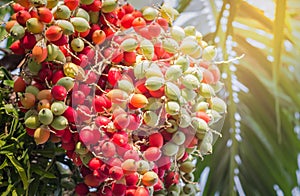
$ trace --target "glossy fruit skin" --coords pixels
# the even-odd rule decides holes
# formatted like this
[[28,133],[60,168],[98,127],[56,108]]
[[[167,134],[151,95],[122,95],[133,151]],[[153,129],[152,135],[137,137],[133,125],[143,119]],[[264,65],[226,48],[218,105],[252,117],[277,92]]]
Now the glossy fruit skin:
[[34,133],[34,139],[36,143],[36,144],[40,145],[38,144],[43,144],[47,142],[50,137],[50,130],[48,128],[44,127],[40,127],[36,129]]
[[67,94],[67,91],[65,87],[59,85],[55,85],[57,86],[52,87],[51,93],[54,99],[59,100],[57,101],[62,101],[66,98]]
[[14,92],[24,92],[26,87],[26,83],[22,77],[17,77],[14,81],[14,88],[13,86]]
[[52,42],[52,41],[56,41],[60,39],[63,33],[62,29],[58,26],[51,26],[46,30],[45,35],[48,40]]

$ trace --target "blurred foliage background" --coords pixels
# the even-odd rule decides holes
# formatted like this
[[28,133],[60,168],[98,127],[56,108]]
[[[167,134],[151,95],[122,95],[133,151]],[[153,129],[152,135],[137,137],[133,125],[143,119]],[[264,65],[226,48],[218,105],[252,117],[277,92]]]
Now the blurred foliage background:
[[[300,38],[300,2],[296,0],[266,0],[262,1],[254,0],[249,1],[235,0],[168,0],[182,13],[175,23],[182,26],[194,25],[202,32],[205,40],[216,45],[219,49],[219,60],[235,58],[244,54],[244,58],[219,65],[226,88],[224,96],[229,106],[222,132],[223,137],[217,140],[212,155],[205,157],[204,161],[198,161],[195,174],[202,189],[201,195],[300,195],[300,155],[300,52],[299,48]],[[64,191],[72,194],[73,183],[79,180],[73,165],[62,153],[59,147],[46,145],[41,148],[36,147],[19,122],[22,117],[10,102],[12,79],[12,74],[1,66],[0,77],[0,191],[3,195],[35,195],[37,190],[48,191],[42,194],[56,193],[61,195]],[[5,7],[0,9],[0,20],[4,21],[9,9]],[[6,45],[1,45],[6,57],[10,56],[9,51],[4,50],[10,43],[9,39]],[[0,31],[0,41],[5,34],[1,26]],[[2,59],[1,64],[10,70],[11,68]]]

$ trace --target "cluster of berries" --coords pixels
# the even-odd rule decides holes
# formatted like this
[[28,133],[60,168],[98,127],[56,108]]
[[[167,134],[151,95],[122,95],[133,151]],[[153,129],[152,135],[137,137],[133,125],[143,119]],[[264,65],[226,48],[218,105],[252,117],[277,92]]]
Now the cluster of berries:
[[212,145],[219,133],[212,128],[221,121],[226,111],[226,103],[216,95],[224,87],[220,80],[220,71],[214,63],[216,49],[202,40],[202,34],[192,26],[184,27],[172,26],[173,20],[178,16],[178,12],[170,6],[145,7],[137,11],[132,5],[114,0],[17,0],[12,6],[14,13],[6,24],[6,30],[15,39],[10,48],[15,54],[26,54],[19,77],[15,81],[14,90],[19,96],[19,107],[25,113],[24,122],[28,134],[34,137],[35,142],[39,145],[49,142],[53,142],[65,149],[67,155],[79,167],[84,181],[77,184],[75,191],[77,195],[136,195],[140,196],[155,195],[195,195],[198,191],[193,175],[196,159],[212,152]]

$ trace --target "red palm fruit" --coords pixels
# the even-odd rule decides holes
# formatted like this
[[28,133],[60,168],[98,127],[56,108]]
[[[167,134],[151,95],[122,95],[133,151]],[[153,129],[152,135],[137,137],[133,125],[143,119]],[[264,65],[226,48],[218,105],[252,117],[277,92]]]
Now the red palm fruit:
[[117,147],[117,153],[120,157],[124,157],[123,156],[128,150],[132,150],[132,146],[128,143],[123,146],[122,147],[118,146]]
[[66,130],[62,129],[64,130],[54,130],[53,128],[53,132],[54,131],[56,136],[61,138],[64,134]]
[[142,17],[143,16],[141,11],[140,11],[136,9],[132,12],[132,15],[136,18],[138,17]]
[[68,36],[64,35],[63,35],[60,37],[61,38],[56,41],[53,41],[51,42],[57,46],[63,46],[67,44],[68,44]]
[[78,106],[77,107],[77,120],[80,122],[87,121],[91,119],[91,112],[90,108],[85,105],[80,105]]
[[149,92],[147,88],[145,86],[145,80],[139,80],[135,83],[135,87],[140,93],[145,94]]
[[130,120],[130,122],[127,128],[128,129],[133,131],[138,129],[140,125],[141,121],[140,117],[138,115],[134,114],[130,114],[129,116]]
[[103,156],[108,157],[113,157],[116,153],[116,149],[115,145],[111,142],[107,142],[103,143],[101,147],[101,151],[103,154]]
[[139,34],[143,37],[150,40],[152,39],[152,37],[149,33],[148,28],[147,26],[143,28],[138,31]]
[[122,168],[117,166],[114,166],[109,169],[109,173],[110,177],[111,177],[115,180],[119,180],[124,176]]
[[100,185],[101,181],[101,180],[92,174],[89,174],[84,177],[84,182],[87,186],[94,187],[98,187]]
[[52,78],[52,84],[56,84],[58,80],[65,76],[63,70],[57,70],[57,71],[53,73]]
[[197,111],[199,112],[196,112],[195,116],[196,114],[196,117],[203,119],[206,123],[207,121],[207,123],[211,120],[209,116],[206,112],[202,111]]
[[72,96],[72,105],[74,106],[79,105],[84,103],[86,95],[85,97],[85,95],[82,91],[78,90],[77,91],[73,91]]
[[95,122],[96,126],[107,126],[111,121],[108,117],[102,116],[98,116],[95,118]]
[[134,159],[132,160],[138,161],[140,158],[138,152],[135,150],[128,150],[130,151],[126,151],[123,156],[124,161],[125,160],[130,159]]
[[126,185],[122,184],[113,183],[112,186],[112,195],[117,196],[125,196],[126,190]]
[[93,100],[93,108],[94,108],[96,112],[101,112],[105,111],[106,106],[106,102],[102,96],[100,96],[96,95]]
[[31,129],[27,127],[25,127],[26,132],[29,136],[33,137],[34,135],[35,129]]
[[54,25],[55,26],[50,26],[45,32],[45,37],[46,37],[48,41],[52,42],[54,41],[58,41],[61,37],[63,33],[62,29],[61,28],[61,27]]
[[101,44],[105,41],[106,37],[106,35],[104,31],[102,30],[97,30],[95,31],[94,31],[92,35],[92,39],[93,43],[97,45],[97,44]]
[[135,63],[136,61],[136,52],[134,51],[132,52],[124,52],[124,56],[123,58],[125,62],[127,65],[131,65]]
[[40,78],[37,78],[41,81],[46,81],[44,80],[50,81],[52,79],[53,71],[50,69],[46,67],[44,68],[43,68],[39,71],[38,76]]
[[85,70],[85,73],[87,77],[84,81],[86,84],[92,84],[96,82],[98,78],[98,77],[95,72],[94,72],[90,70]]
[[98,158],[94,157],[89,161],[88,165],[91,170],[96,170],[100,169],[101,165],[103,164],[101,160]]
[[112,120],[113,120],[119,115],[123,114],[127,114],[125,110],[123,108],[119,107],[115,108],[112,112]]
[[156,161],[160,158],[162,154],[161,150],[157,147],[150,147],[146,149],[143,154],[144,158],[148,160],[149,161]]
[[75,111],[74,108],[70,107],[69,105],[63,114],[64,118],[65,116],[66,118],[67,119],[69,123],[75,123],[75,120],[77,117],[76,109]]
[[87,37],[90,33],[90,29],[87,29],[87,30],[83,32],[79,32],[75,31],[74,35],[77,37]]
[[76,9],[79,5],[79,0],[64,0],[64,5],[65,5],[72,11]]
[[31,16],[29,12],[25,10],[19,10],[21,11],[17,12],[16,17],[17,22],[21,25],[24,26],[26,26],[26,21],[31,18]]
[[84,183],[80,183],[76,185],[75,190],[76,194],[80,195],[78,196],[83,196],[88,194],[89,193],[89,189],[87,185]]
[[142,186],[140,186],[140,188],[139,186],[135,192],[134,196],[150,196],[150,193],[148,189]]
[[132,26],[132,22],[133,22],[135,18],[134,17],[132,14],[128,14],[124,15],[120,22],[121,26],[127,29],[131,27]]
[[51,10],[45,7],[41,7],[37,9],[38,16],[39,20],[45,23],[49,23],[51,22],[53,18],[53,14],[52,14]]
[[116,86],[114,85],[118,82],[117,81],[121,79],[122,77],[121,71],[117,68],[112,67],[109,71],[108,74],[108,81],[112,86]]
[[26,83],[22,77],[18,77],[14,80],[14,84],[13,88],[14,92],[25,92],[26,87]]
[[131,13],[134,11],[134,8],[131,4],[127,3],[123,5],[122,8],[122,10],[123,8],[126,14]]
[[18,3],[12,3],[11,6],[14,12],[16,13],[22,10],[25,10],[25,7],[24,7]]
[[174,184],[178,184],[179,182],[179,174],[176,172],[170,172],[165,176],[164,181],[165,187],[168,188],[172,185]]
[[37,43],[36,38],[33,34],[27,33],[26,33],[24,37],[21,40],[22,45],[25,49],[29,49],[29,50],[33,48],[36,44]]
[[102,6],[102,2],[99,0],[94,0],[93,3],[92,3],[88,5],[86,5],[87,10],[90,11],[95,12],[99,12],[100,11]]
[[148,103],[148,99],[142,94],[133,94],[130,99],[129,103],[136,108],[144,108]]
[[118,50],[114,50],[112,57],[112,60],[110,60],[114,63],[120,63],[123,59],[123,55],[124,57],[123,51],[120,49],[116,49]]
[[68,151],[74,151],[75,147],[75,143],[72,139],[70,142],[66,143],[62,142],[62,148]]
[[118,7],[116,11],[118,19],[121,20],[125,14],[126,14],[124,9],[121,7],[119,7],[119,9]]
[[112,167],[115,166],[121,167],[122,162],[121,159],[120,159],[116,157],[111,157],[113,158],[110,158],[107,162],[108,165]]
[[155,91],[149,91],[150,95],[155,98],[159,98],[163,96],[165,94],[164,90],[166,89],[163,87],[161,87],[161,88]]
[[158,23],[154,22],[155,23],[151,23],[148,27],[149,34],[153,37],[158,37],[161,33],[161,27]]
[[32,8],[29,12],[31,16],[31,18],[35,18],[39,19],[39,16],[37,10],[33,9]]
[[101,30],[102,29],[105,33],[107,38],[111,38],[114,34],[114,30],[110,28],[112,27],[106,25],[102,26]]
[[184,154],[179,161],[182,162],[186,161],[188,159],[189,155],[187,152],[184,152]]
[[127,128],[130,122],[129,116],[126,114],[121,114],[117,116],[116,117],[113,122],[116,129],[121,130],[122,130]]
[[20,40],[16,40],[16,41],[12,43],[10,47],[9,47],[11,51],[15,54],[16,54],[20,55],[25,54],[25,50],[22,46]]
[[87,128],[82,128],[84,129],[80,130],[79,135],[79,140],[84,144],[87,146],[93,143],[94,142],[94,138],[93,131]]
[[134,186],[130,187],[127,187],[126,192],[126,194],[124,195],[129,196],[134,196],[135,193],[137,188]]
[[212,84],[214,81],[214,75],[209,70],[205,69],[203,69],[203,78],[201,82],[209,84]]
[[69,128],[65,128],[67,129],[64,129],[64,132],[61,137],[62,142],[65,142],[66,143],[71,141],[73,136],[73,134],[71,133]]
[[164,185],[161,179],[159,178],[157,183],[153,186],[154,190],[155,191],[159,191],[163,189],[164,187]]
[[110,99],[106,96],[104,95],[106,94],[102,94],[102,96],[106,102],[106,108],[108,109],[112,107],[112,103]]
[[81,54],[83,54],[87,55],[88,59],[90,60],[94,58],[95,56],[95,51],[93,50],[88,46],[84,47],[84,48],[81,52]]
[[9,20],[11,21],[7,21],[5,24],[5,28],[8,33],[10,33],[11,28],[16,24],[17,24],[19,23],[15,20]]
[[125,176],[126,185],[129,186],[134,186],[138,183],[139,179],[139,174],[136,172],[126,175]]
[[138,31],[146,26],[146,22],[145,19],[142,18],[142,17],[138,17],[134,19],[132,23],[132,27],[136,30],[135,31],[139,32]]
[[81,53],[76,56],[79,58],[76,58],[72,57],[72,62],[77,65],[78,65],[83,68],[85,68],[89,63],[88,56],[84,54]]
[[78,88],[81,89],[82,92],[87,96],[90,94],[91,90],[91,88],[86,84],[80,84]]
[[51,93],[54,99],[57,100],[61,101],[65,99],[67,95],[67,91],[65,87],[58,85],[54,86],[53,86],[51,90]]
[[158,43],[155,43],[154,47],[154,51],[157,56],[158,59],[162,58],[165,54],[167,52],[163,49],[162,44],[161,42],[156,42]]
[[127,133],[125,132],[126,134],[114,133],[113,135],[112,142],[113,142],[117,145],[122,147],[126,145],[128,142],[128,137]]
[[108,24],[117,25],[118,20],[117,15],[115,12],[111,12],[109,13],[104,13],[104,14],[100,16],[99,21],[100,19],[101,24],[107,25]]
[[159,158],[160,159],[156,161],[156,165],[160,168],[159,169],[165,170],[169,170],[171,166],[171,162],[170,157],[166,156],[162,156]]
[[158,17],[156,21],[165,31],[167,31],[169,27],[168,21],[165,19],[161,17]]
[[41,43],[42,42],[39,42],[33,47],[32,52],[32,58],[38,63],[40,63],[44,61],[45,60],[46,60],[48,52],[46,45]]

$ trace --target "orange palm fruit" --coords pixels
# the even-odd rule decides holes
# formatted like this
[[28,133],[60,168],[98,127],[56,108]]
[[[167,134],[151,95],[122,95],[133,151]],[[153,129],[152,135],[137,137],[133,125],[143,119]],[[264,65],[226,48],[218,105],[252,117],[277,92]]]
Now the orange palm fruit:
[[130,100],[130,104],[136,108],[141,108],[145,107],[148,103],[148,99],[142,94],[133,94]]
[[106,37],[106,35],[104,31],[102,30],[95,30],[92,35],[92,40],[94,44],[101,44],[105,41]]
[[42,39],[41,41],[40,41],[33,47],[32,52],[32,58],[38,63],[40,63],[44,61],[47,57],[47,55],[48,51],[46,45]]

